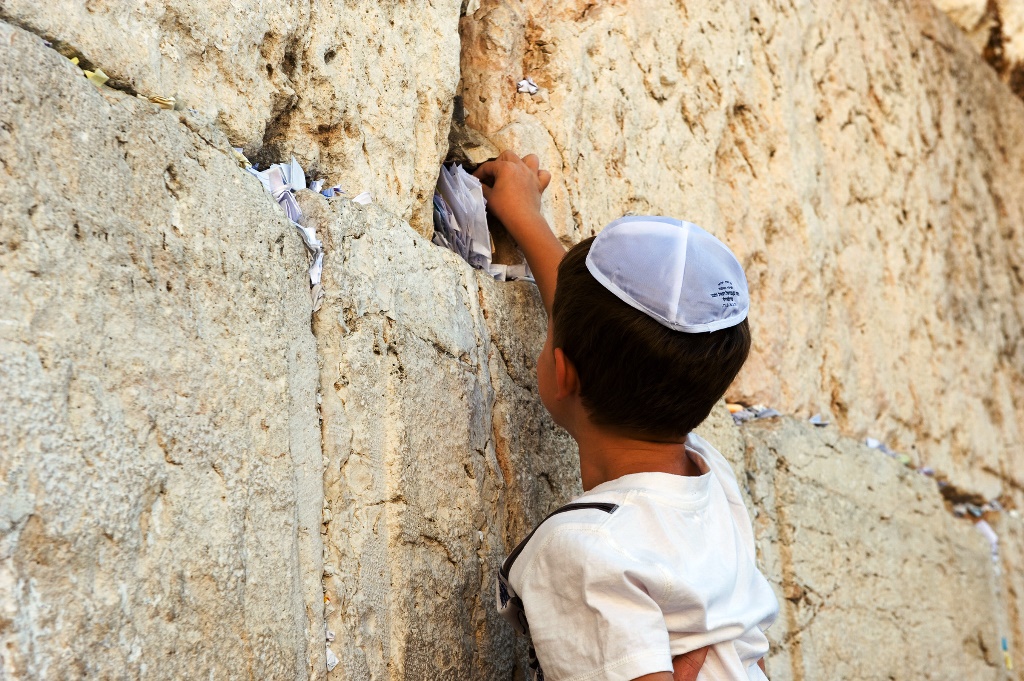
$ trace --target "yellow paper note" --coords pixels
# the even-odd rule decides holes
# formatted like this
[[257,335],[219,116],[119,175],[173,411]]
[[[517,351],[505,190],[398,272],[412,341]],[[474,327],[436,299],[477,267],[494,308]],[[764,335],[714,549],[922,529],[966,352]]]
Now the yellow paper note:
[[99,87],[104,85],[110,78],[100,69],[96,69],[96,71],[82,70],[88,80]]
[[251,167],[251,164],[248,160],[244,155],[244,154],[233,148],[232,149],[232,153],[236,161],[240,167],[247,168]]
[[149,101],[159,106],[164,109],[173,110],[175,105],[175,97],[165,97],[154,95],[148,97]]

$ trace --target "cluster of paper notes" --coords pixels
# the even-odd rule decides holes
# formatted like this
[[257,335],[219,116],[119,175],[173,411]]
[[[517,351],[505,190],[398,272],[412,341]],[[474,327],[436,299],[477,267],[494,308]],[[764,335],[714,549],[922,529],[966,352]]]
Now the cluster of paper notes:
[[[493,244],[487,224],[486,205],[481,182],[458,165],[450,167],[442,166],[433,200],[434,237],[432,242],[456,253],[475,268],[485,270],[498,281],[522,279],[533,280],[527,264],[493,264]],[[240,148],[233,150],[239,163],[260,180],[266,190],[282,208],[300,235],[312,259],[309,272],[314,312],[321,306],[324,295],[321,284],[324,253],[322,243],[317,237],[315,229],[304,224],[302,212],[296,200],[294,192],[307,188],[330,198],[346,194],[339,185],[324,188],[325,180],[307,181],[304,171],[294,158],[287,164],[274,164],[262,171],[254,168],[245,157]],[[363,192],[350,200],[363,205],[369,204],[373,199],[368,192]]]
[[776,410],[761,405],[746,406],[736,403],[727,403],[727,407],[735,423],[740,424],[752,420],[776,417],[782,414]]
[[[80,63],[80,59],[77,56],[68,58],[73,64],[79,68],[88,80],[98,87],[104,86],[110,79],[108,75],[104,73],[102,69],[98,68],[94,70],[85,69]],[[136,98],[151,102],[166,110],[173,110],[181,108],[179,103],[175,97],[168,97],[156,95],[150,95],[136,94]],[[51,43],[44,41],[48,47],[52,47]]]
[[492,263],[493,245],[487,225],[486,208],[481,182],[462,168],[461,164],[448,167],[442,165],[433,201],[434,243],[455,252],[475,268],[485,270],[497,280],[533,279],[527,264],[509,265]]
[[[288,164],[274,164],[265,170],[259,171],[252,167],[245,158],[240,149],[235,149],[236,156],[249,172],[259,179],[264,187],[284,210],[287,216],[300,235],[306,248],[312,257],[309,273],[314,312],[320,308],[324,295],[321,282],[324,252],[322,242],[318,239],[314,228],[303,225],[303,218],[301,210],[294,196],[295,191],[307,188],[307,183],[304,171],[293,157]],[[309,184],[308,188],[329,197],[340,195],[344,193],[339,185],[323,189],[324,180],[316,180]]]

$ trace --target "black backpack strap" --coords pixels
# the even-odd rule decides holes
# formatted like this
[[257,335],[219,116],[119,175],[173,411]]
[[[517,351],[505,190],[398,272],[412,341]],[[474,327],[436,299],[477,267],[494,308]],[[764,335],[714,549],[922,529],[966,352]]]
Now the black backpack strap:
[[561,513],[575,510],[586,509],[595,509],[603,511],[610,514],[618,509],[618,505],[606,502],[581,502],[579,503],[571,503],[558,508],[547,516],[519,543],[502,564],[499,571],[502,577],[507,581],[511,569],[514,563],[532,537],[544,522],[554,516]]

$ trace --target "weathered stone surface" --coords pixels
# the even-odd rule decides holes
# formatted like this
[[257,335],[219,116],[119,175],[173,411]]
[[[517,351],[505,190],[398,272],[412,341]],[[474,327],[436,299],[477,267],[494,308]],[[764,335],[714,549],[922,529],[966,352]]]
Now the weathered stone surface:
[[0,237],[0,624],[0,677],[12,679],[317,678],[324,663],[319,521],[323,485],[315,415],[316,348],[308,325],[310,305],[304,251],[293,229],[256,180],[234,165],[224,136],[183,114],[166,112],[115,91],[98,89],[35,36],[0,21]]
[[763,568],[777,589],[782,612],[769,633],[773,648],[767,664],[769,677],[776,681],[809,679],[962,680],[1005,679],[998,622],[1004,607],[996,596],[996,582],[987,542],[965,521],[954,520],[943,507],[934,481],[827,429],[821,429],[787,418],[760,421],[742,427],[748,447],[744,466],[757,515],[755,527]]
[[23,26],[84,56],[122,85],[147,95],[175,95],[185,108],[193,107],[227,133],[232,143],[263,162],[286,161],[293,153],[305,167],[343,185],[353,195],[366,190],[393,212],[430,231],[427,207],[437,175],[438,159],[446,149],[454,90],[458,80],[459,42],[457,24],[462,0],[441,0],[432,3],[325,0],[286,0],[261,3],[226,1],[175,0],[147,3],[129,1],[40,3],[35,0],[4,0],[0,5],[0,18]]
[[1016,0],[933,0],[966,34],[971,44],[995,69],[1000,76],[1018,96],[1024,97],[1024,4]]
[[[1024,265],[1024,198],[1019,179],[1024,169],[1024,105],[1009,94],[945,18],[924,0],[889,3],[702,3],[612,3],[482,0],[479,10],[463,18],[462,91],[468,122],[499,146],[538,152],[554,175],[547,212],[565,241],[578,241],[627,211],[683,216],[704,225],[731,245],[744,262],[753,292],[754,356],[730,396],[804,416],[826,410],[849,435],[878,437],[991,497],[1021,463],[1015,449],[1024,412],[1022,336],[1024,292],[1019,272]],[[515,80],[530,74],[542,89],[536,96],[515,92]]]
[[[1020,184],[1024,112],[971,56],[967,43],[926,1],[787,6],[769,0],[682,7],[664,0],[645,4],[483,0],[462,19],[461,88],[468,123],[497,145],[538,151],[554,172],[548,212],[566,242],[576,241],[627,210],[689,216],[726,239],[742,256],[755,289],[756,355],[731,397],[768,403],[799,415],[828,410],[847,433],[880,437],[991,497],[1015,466],[1009,454],[1022,415],[1021,292],[1022,241],[1017,231],[1024,212]],[[44,3],[5,0],[0,15],[76,49],[127,86],[148,94],[177,94],[261,160],[276,160],[294,153],[304,165],[355,192],[369,188],[384,208],[429,234],[428,198],[446,143],[459,69],[457,21],[463,4],[281,2],[256,8],[236,3]],[[535,97],[515,92],[515,82],[529,73],[542,87]],[[1017,25],[1012,3],[995,3],[1006,26]]]
[[[1000,573],[997,580],[998,587],[997,594],[1000,604],[995,618],[1001,629],[1002,635],[1007,638],[1012,667],[1017,671],[1018,680],[1024,668],[1024,523],[1019,510],[1021,499],[1018,491],[1018,498],[1012,504],[1016,507],[995,517],[990,514],[987,520],[993,527],[999,538]],[[994,653],[997,658],[1002,656],[1002,651],[998,650]]]

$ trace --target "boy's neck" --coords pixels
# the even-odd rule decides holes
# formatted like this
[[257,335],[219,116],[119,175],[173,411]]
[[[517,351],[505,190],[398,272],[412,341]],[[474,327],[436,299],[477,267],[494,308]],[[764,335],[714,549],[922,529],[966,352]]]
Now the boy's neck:
[[572,434],[578,443],[583,490],[587,491],[605,482],[630,474],[646,472],[659,472],[685,476],[698,476],[702,473],[687,453],[684,442],[658,442],[612,432],[592,426]]

